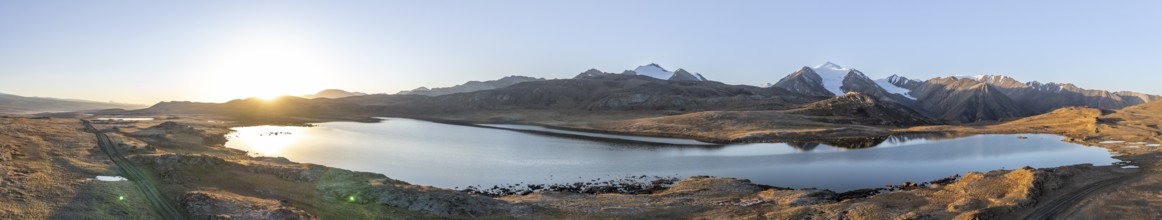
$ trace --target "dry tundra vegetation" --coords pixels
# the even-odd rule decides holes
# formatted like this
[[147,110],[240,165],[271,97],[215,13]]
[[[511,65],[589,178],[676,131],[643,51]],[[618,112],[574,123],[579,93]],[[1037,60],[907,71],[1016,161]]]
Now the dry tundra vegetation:
[[[493,198],[445,189],[413,185],[378,174],[349,171],[317,165],[297,163],[281,158],[250,157],[243,152],[222,147],[230,127],[242,124],[208,116],[186,116],[153,121],[96,124],[98,129],[112,137],[133,163],[144,168],[168,200],[193,219],[221,218],[246,219],[375,219],[450,218],[721,218],[764,219],[1001,219],[1032,217],[1050,217],[1051,211],[1063,211],[1056,216],[1084,219],[1162,219],[1162,179],[1158,148],[1132,144],[1136,142],[1159,143],[1162,132],[1162,103],[1151,103],[1115,111],[1071,107],[1042,115],[1012,121],[982,124],[899,127],[865,126],[876,134],[922,132],[987,133],[1048,133],[1064,135],[1070,141],[1108,148],[1137,169],[1108,166],[1079,165],[1040,169],[1025,168],[966,173],[959,180],[902,185],[896,191],[877,194],[866,191],[842,192],[808,189],[788,189],[759,185],[735,178],[690,177],[654,194],[586,194],[563,192],[542,192]],[[128,182],[106,182],[86,180],[97,175],[121,175],[96,145],[94,135],[83,130],[77,118],[36,119],[14,116],[0,118],[0,219],[76,218],[111,219],[155,218],[137,190]],[[824,130],[799,131],[752,118],[775,118],[809,125],[814,122],[776,112],[743,112],[721,111],[670,116],[612,117],[592,123],[571,123],[568,117],[524,115],[524,122],[613,132],[635,130],[657,135],[676,135],[678,131],[725,139],[774,134],[810,136],[810,132],[828,132]],[[732,130],[698,131],[679,124],[693,121],[708,126],[743,123]],[[1101,144],[1108,140],[1127,141],[1115,144]],[[479,116],[446,119],[469,119]],[[539,118],[555,119],[539,122]]]

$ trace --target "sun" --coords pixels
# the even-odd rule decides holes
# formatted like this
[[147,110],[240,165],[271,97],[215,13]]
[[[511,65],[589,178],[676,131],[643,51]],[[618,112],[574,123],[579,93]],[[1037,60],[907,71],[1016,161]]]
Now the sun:
[[252,97],[269,100],[286,95],[298,95],[311,94],[326,88],[337,77],[335,72],[342,72],[344,67],[337,62],[328,50],[319,43],[300,36],[294,33],[266,32],[256,32],[237,35],[210,52],[202,66],[205,77],[208,81],[202,96],[211,101],[223,101]]

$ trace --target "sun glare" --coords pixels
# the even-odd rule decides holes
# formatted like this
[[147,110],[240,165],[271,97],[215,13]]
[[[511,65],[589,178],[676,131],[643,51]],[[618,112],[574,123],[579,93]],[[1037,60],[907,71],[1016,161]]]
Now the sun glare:
[[299,95],[310,94],[326,88],[327,84],[335,77],[336,72],[341,72],[344,68],[317,42],[293,33],[257,32],[240,35],[214,49],[208,55],[199,72],[205,73],[208,86],[203,95],[207,100],[220,101],[253,97],[270,100],[284,95]]
[[247,150],[262,156],[283,156],[284,150],[297,144],[303,134],[299,133],[305,131],[300,127],[266,126],[259,126],[255,127],[240,128],[237,134],[240,138],[232,141],[241,141],[243,146],[250,146]]
[[283,95],[280,94],[267,94],[263,95],[258,95],[252,97],[262,100],[269,101],[271,101],[275,100],[279,97]]

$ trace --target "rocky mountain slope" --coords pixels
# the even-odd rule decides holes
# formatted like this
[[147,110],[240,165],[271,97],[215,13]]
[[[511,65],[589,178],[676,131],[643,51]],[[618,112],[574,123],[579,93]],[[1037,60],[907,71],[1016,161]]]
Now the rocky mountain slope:
[[933,117],[951,121],[969,122],[992,121],[1017,118],[1032,115],[1029,111],[1022,108],[1014,101],[991,85],[971,80],[953,77],[945,77],[928,80],[921,86],[913,88],[911,94],[919,99],[919,108],[927,110]]
[[824,97],[837,95],[835,91],[825,88],[823,82],[823,78],[811,68],[807,67],[804,67],[799,70],[783,78],[773,85],[772,88],[780,88],[799,94],[811,96],[819,96]]
[[930,118],[906,106],[893,102],[885,102],[869,95],[853,92],[849,92],[848,94],[804,105],[801,107],[784,111],[786,113],[813,116],[813,120],[841,124],[884,125],[905,127],[909,126],[941,124],[941,121]]
[[830,62],[814,67],[803,67],[799,70],[783,78],[776,83],[770,86],[773,87],[781,88],[804,95],[815,96],[825,96],[830,97],[837,96],[841,96],[848,92],[857,92],[876,97],[882,100],[900,103],[913,106],[915,99],[905,94],[893,93],[882,87],[880,83],[871,79],[858,70],[854,69],[845,68]]
[[1037,113],[1044,113],[1063,106],[1080,106],[1104,109],[1117,109],[1162,99],[1160,96],[1125,91],[1117,92],[1085,89],[1069,83],[1042,83],[1037,81],[1021,82],[1009,76],[993,75],[982,75],[969,79],[974,79],[981,82],[989,84],[1019,103],[1025,109]]
[[[955,116],[947,114],[941,115],[942,118],[951,119],[955,117],[962,117],[962,121],[991,120],[1034,115],[1049,112],[1059,108],[1075,106],[1090,107],[1105,109],[1117,109],[1153,101],[1162,100],[1159,96],[1133,92],[1115,92],[1085,89],[1066,83],[1021,82],[1011,77],[996,75],[981,75],[973,77],[958,76],[933,78],[925,81],[914,80],[898,76],[889,77],[886,81],[897,87],[907,90],[909,95],[919,98],[923,108],[933,112],[949,110],[958,110],[957,106],[967,107],[961,116]],[[948,96],[957,96],[962,98],[949,99]],[[977,117],[976,113],[984,113]],[[971,94],[956,94],[966,92]],[[973,112],[971,108],[979,109]]]
[[33,97],[27,97],[0,93],[0,113],[26,114],[29,113],[54,112],[63,112],[89,110],[110,109],[134,109],[147,107],[141,105],[114,103],[98,102],[82,100]]

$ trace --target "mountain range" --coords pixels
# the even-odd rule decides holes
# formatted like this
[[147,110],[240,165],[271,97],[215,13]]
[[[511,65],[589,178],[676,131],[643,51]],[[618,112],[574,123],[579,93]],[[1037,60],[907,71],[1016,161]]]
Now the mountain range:
[[[396,94],[405,95],[414,94],[414,95],[437,96],[486,90],[501,88],[524,82],[543,81],[547,79],[524,76],[516,76],[514,75],[495,80],[481,81],[470,81],[466,83],[449,87],[432,88],[422,87],[406,91],[402,91]],[[669,71],[659,65],[654,63],[640,66],[632,70],[626,70],[617,74],[626,75],[636,75],[649,77],[662,80],[681,81],[707,81],[707,79],[698,73],[692,73],[682,69],[678,69],[674,71]],[[596,69],[590,69],[579,74],[575,78],[594,77],[615,74],[601,71]]]
[[651,77],[632,74],[598,74],[570,79],[557,79],[525,82],[502,88],[429,97],[408,97],[396,95],[372,95],[347,98],[343,100],[370,106],[385,106],[382,113],[395,114],[443,113],[473,111],[498,111],[519,109],[532,110],[624,111],[694,111],[714,109],[735,109],[784,108],[816,100],[815,98],[801,97],[785,90],[725,84],[712,81],[661,80]]
[[115,103],[90,101],[86,100],[33,97],[27,97],[0,93],[0,113],[22,114],[29,113],[54,112],[67,112],[89,110],[114,109],[134,109],[147,107],[142,105]]
[[[499,112],[524,110],[543,111],[632,111],[681,113],[686,112],[735,110],[752,111],[782,111],[824,121],[839,123],[902,125],[1002,121],[1044,113],[1065,107],[1079,106],[1106,109],[1117,109],[1159,100],[1160,96],[1134,92],[1116,92],[1086,89],[1067,83],[1022,82],[1004,75],[954,76],[918,80],[895,75],[880,79],[872,79],[859,70],[828,62],[814,67],[805,66],[764,87],[725,84],[707,79],[703,74],[691,72],[681,68],[671,71],[653,63],[616,73],[589,69],[569,79],[548,79],[523,76],[510,76],[490,81],[473,81],[450,87],[429,89],[424,87],[392,95],[355,93],[334,89],[288,101],[291,105],[301,105],[299,110],[282,112],[295,117],[329,115],[336,118],[348,114],[421,116],[434,113]],[[49,99],[17,99],[21,96],[0,96],[0,107],[8,106],[6,112],[61,111],[131,107],[116,104]],[[232,112],[263,105],[255,100],[239,100],[219,105],[212,103],[166,102],[138,112],[165,113]],[[847,114],[861,115],[865,118],[835,120],[829,118]],[[25,101],[17,105],[12,100],[39,100],[43,102]],[[881,120],[870,120],[876,117],[888,117]],[[12,106],[26,106],[18,109]]]
[[781,88],[801,95],[826,97],[842,95],[847,92],[857,92],[906,106],[930,117],[951,121],[963,122],[993,121],[1010,119],[1045,113],[1062,107],[1079,106],[1109,109],[1117,109],[1162,99],[1158,96],[1134,92],[1113,92],[1080,88],[1072,84],[1029,82],[1021,82],[1011,77],[998,75],[982,75],[974,77],[953,76],[949,77],[939,77],[921,81],[894,75],[884,79],[872,80],[857,69],[849,69],[829,62],[815,67],[804,67],[769,86],[773,88]]
[[[733,88],[757,97],[780,97],[787,100],[795,99],[787,105],[807,103],[802,100],[821,100],[854,92],[907,108],[924,116],[951,122],[972,122],[1005,120],[1044,113],[1063,107],[1077,106],[1116,109],[1162,99],[1160,96],[1134,92],[1115,92],[1085,89],[1066,83],[1021,82],[1009,76],[995,75],[937,77],[926,80],[917,80],[895,75],[880,79],[873,79],[856,69],[846,68],[834,63],[828,62],[814,67],[805,66],[775,82],[759,86],[772,89],[761,92],[723,84],[711,87]],[[472,81],[465,84],[446,88],[430,89],[422,88],[399,94],[419,94],[437,96],[467,93],[471,95],[437,98],[447,102],[491,108],[513,108],[555,106],[571,103],[570,107],[586,109],[705,109],[713,106],[697,106],[708,98],[719,105],[725,97],[710,98],[717,96],[729,96],[735,99],[743,94],[733,93],[721,93],[708,96],[699,92],[692,93],[689,87],[657,87],[663,85],[686,85],[680,82],[712,82],[700,73],[693,73],[681,68],[670,71],[655,62],[618,73],[590,69],[578,74],[570,80],[550,80],[528,77],[512,76],[492,81]],[[632,83],[620,82],[614,86],[597,86],[592,81],[626,80],[641,79]],[[760,105],[732,103],[733,108],[755,108]],[[674,83],[646,83],[650,78]],[[525,86],[503,89],[526,82],[533,82]],[[713,84],[700,84],[699,91]],[[499,98],[498,102],[488,102],[489,98]],[[659,104],[667,99],[671,104]],[[685,108],[677,107],[685,104],[691,104]],[[522,97],[515,100],[503,98]],[[567,103],[560,99],[571,99]],[[576,102],[597,102],[580,104]]]
[[[674,71],[669,71],[655,63],[650,63],[650,64],[639,66],[633,70],[626,70],[618,74],[625,75],[631,75],[644,76],[656,79],[672,81],[709,81],[701,73],[692,73],[686,70],[680,68]],[[602,72],[602,71],[596,69],[590,69],[577,75],[574,79],[607,75],[611,75],[615,73]]]
[[523,82],[542,81],[546,79],[523,76],[507,76],[497,80],[481,81],[471,81],[458,85],[449,87],[433,88],[421,87],[407,91],[402,91],[396,94],[406,95],[411,94],[429,96],[438,96],[459,93],[472,92],[476,91],[502,88]]

